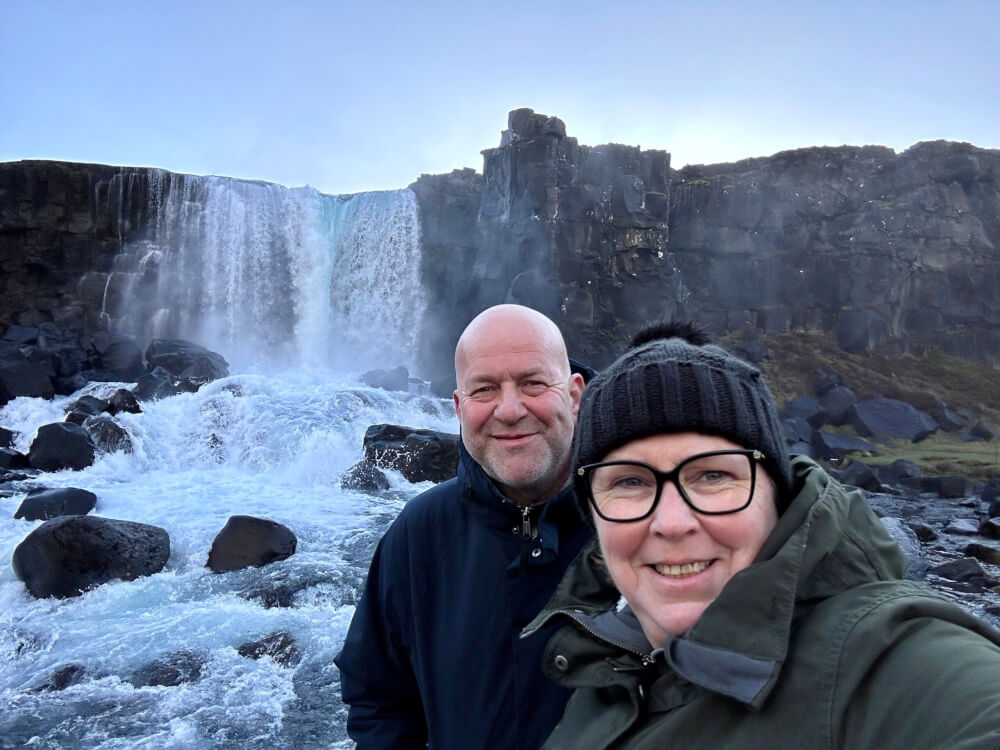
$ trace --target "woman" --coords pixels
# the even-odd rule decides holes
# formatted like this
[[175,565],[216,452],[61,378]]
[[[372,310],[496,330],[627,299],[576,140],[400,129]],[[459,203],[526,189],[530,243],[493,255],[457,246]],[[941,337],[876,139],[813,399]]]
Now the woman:
[[548,606],[525,630],[527,634],[556,619],[567,623],[547,645],[544,667],[551,679],[577,690],[545,748],[1000,748],[1000,633],[918,584],[902,580],[902,555],[859,492],[840,485],[809,459],[787,455],[774,402],[755,368],[709,343],[704,333],[688,324],[666,324],[640,333],[630,350],[588,384],[583,395],[574,443],[574,481],[579,502],[596,527],[597,537],[570,568]]

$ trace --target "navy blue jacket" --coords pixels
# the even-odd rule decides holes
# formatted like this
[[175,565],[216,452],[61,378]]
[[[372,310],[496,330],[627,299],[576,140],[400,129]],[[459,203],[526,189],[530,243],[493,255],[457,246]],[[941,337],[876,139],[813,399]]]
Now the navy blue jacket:
[[462,447],[457,477],[430,489],[408,502],[376,548],[362,596],[336,663],[340,670],[343,701],[349,706],[347,729],[359,750],[398,750],[428,747],[434,750],[538,750],[560,718],[571,691],[546,680],[541,669],[542,652],[553,631],[548,627],[523,640],[518,635],[547,602],[567,567],[590,537],[593,529],[582,520],[569,488],[547,502],[525,509],[504,498]]

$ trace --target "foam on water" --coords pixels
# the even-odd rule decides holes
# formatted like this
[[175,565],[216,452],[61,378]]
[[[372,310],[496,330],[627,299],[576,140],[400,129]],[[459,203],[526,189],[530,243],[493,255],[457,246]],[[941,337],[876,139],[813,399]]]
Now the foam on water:
[[[35,600],[15,577],[9,563],[16,545],[39,523],[12,519],[23,494],[0,499],[0,747],[69,748],[298,748],[347,746],[337,673],[332,660],[342,642],[371,551],[385,527],[409,497],[425,488],[392,475],[393,489],[375,496],[340,489],[339,475],[362,457],[362,438],[368,425],[383,422],[457,431],[450,402],[422,396],[389,392],[309,376],[256,375],[231,376],[190,393],[143,405],[144,413],[117,415],[133,440],[134,453],[105,455],[85,471],[42,474],[36,484],[82,487],[98,494],[97,515],[154,524],[169,531],[171,555],[162,573],[128,582],[115,581],[68,600]],[[232,514],[256,515],[286,524],[298,537],[296,554],[269,566],[216,575],[204,567],[213,538]],[[199,680],[172,687],[135,687],[128,678],[152,661],[187,650],[204,662]],[[21,398],[0,409],[0,424],[19,432],[17,449],[25,451],[39,425],[61,419],[65,399],[50,402]],[[238,646],[279,631],[293,637],[302,659],[292,667],[239,656]],[[40,689],[58,672],[73,665],[83,669],[80,677],[63,690]],[[287,592],[293,606],[265,606],[261,592]],[[98,396],[116,385],[92,386]]]

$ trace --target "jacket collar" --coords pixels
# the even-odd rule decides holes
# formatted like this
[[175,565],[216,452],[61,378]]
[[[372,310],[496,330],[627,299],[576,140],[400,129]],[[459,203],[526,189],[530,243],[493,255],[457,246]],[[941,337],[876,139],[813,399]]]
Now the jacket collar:
[[[823,597],[871,580],[900,578],[904,569],[901,554],[860,493],[846,490],[809,459],[799,456],[792,462],[801,491],[784,513],[752,566],[738,573],[690,629],[681,636],[671,637],[662,652],[672,669],[686,679],[705,688],[738,699],[751,708],[760,708],[775,685],[787,654],[797,603]],[[522,637],[538,629],[555,617],[566,616],[611,646],[630,650],[604,613],[615,609],[619,596],[603,564],[596,539],[586,546],[567,572],[547,606],[522,632]]]
[[520,506],[504,496],[480,466],[471,456],[460,439],[457,478],[462,490],[463,499],[468,502],[475,516],[487,526],[509,532],[513,525],[522,522],[525,507],[530,507],[533,523],[537,524],[544,546],[556,549],[559,528],[583,524],[570,484],[565,486],[557,495],[529,506]]

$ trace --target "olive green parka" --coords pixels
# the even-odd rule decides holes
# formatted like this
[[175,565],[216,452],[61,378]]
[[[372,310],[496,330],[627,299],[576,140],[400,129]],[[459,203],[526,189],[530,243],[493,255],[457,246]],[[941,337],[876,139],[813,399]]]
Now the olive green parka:
[[573,562],[546,608],[523,632],[529,633],[557,618],[568,622],[550,640],[544,655],[544,670],[553,681],[577,689],[544,748],[586,750],[605,748],[733,748],[884,749],[947,748],[951,750],[1000,749],[1000,632],[920,584],[902,580],[903,556],[859,491],[842,486],[808,458],[793,459],[798,492],[750,567],[737,573],[689,631],[653,651],[608,576],[595,541]]

